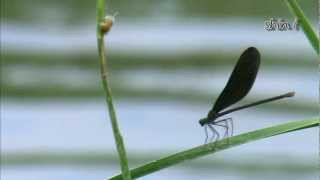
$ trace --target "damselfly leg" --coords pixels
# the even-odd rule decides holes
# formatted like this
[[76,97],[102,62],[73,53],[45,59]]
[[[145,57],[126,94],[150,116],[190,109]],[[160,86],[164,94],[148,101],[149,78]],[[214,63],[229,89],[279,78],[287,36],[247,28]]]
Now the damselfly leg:
[[224,138],[229,137],[231,137],[233,134],[233,119],[231,118],[227,118],[225,119],[219,120],[212,123],[212,125],[214,125],[222,127],[225,129]]
[[208,124],[208,126],[212,132],[213,133],[211,139],[210,137],[210,142],[214,142],[220,139],[220,136],[218,131],[210,124]]
[[[204,126],[205,132],[205,138],[206,136],[204,144],[208,144],[206,143],[216,141],[220,138],[219,132],[210,124],[208,124]],[[212,134],[212,136],[211,136],[209,141],[208,142],[209,136],[208,128],[209,128]]]
[[[208,127],[213,135],[211,136],[209,142],[214,142],[219,140],[220,138],[220,133],[218,132],[221,131],[221,128],[223,128],[224,134],[223,138],[226,138],[233,135],[233,123],[232,118],[228,118],[224,119],[216,121],[209,123],[204,126],[205,132],[205,144],[208,143],[209,136]],[[216,127],[220,127],[220,129],[218,128]]]

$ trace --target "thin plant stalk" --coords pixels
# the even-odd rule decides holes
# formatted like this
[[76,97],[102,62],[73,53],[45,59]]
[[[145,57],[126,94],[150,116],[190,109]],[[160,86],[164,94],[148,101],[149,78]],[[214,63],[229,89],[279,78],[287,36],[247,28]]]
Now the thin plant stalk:
[[118,126],[116,115],[113,103],[112,98],[111,90],[108,81],[107,66],[105,50],[104,37],[105,33],[102,31],[101,24],[104,20],[105,14],[105,0],[97,0],[97,39],[98,51],[100,63],[100,70],[102,81],[103,87],[105,92],[105,96],[108,108],[111,123],[114,137],[120,162],[122,177],[125,180],[132,180],[131,175],[129,169],[127,157],[124,144],[123,139],[121,135],[120,130]]

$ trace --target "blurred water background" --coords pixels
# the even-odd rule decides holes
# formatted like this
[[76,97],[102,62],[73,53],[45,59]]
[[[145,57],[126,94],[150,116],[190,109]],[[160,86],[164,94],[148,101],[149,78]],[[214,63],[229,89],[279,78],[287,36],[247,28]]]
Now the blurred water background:
[[[250,93],[240,104],[294,90],[297,95],[293,98],[233,113],[234,125],[236,134],[285,122],[313,117],[317,115],[318,88],[317,57],[302,31],[267,32],[264,28],[264,22],[271,18],[284,18],[291,22],[294,21],[284,1],[271,0],[267,1],[247,0],[237,1],[183,0],[173,0],[151,1],[108,0],[106,9],[111,14],[118,12],[115,25],[106,39],[107,44],[108,62],[113,93],[120,125],[126,145],[131,167],[166,155],[202,144],[205,136],[203,130],[198,123],[198,119],[204,117],[223,88],[240,54],[249,46],[257,46],[262,56],[261,67],[256,81]],[[119,172],[116,152],[100,81],[95,32],[95,2],[82,0],[74,1],[29,1],[9,0],[1,2],[1,180],[70,179],[103,179]],[[180,179],[224,179],[228,180],[249,179],[271,179],[310,180],[317,179],[318,129],[314,128],[278,136],[240,146],[173,167],[142,178],[147,180]],[[299,0],[300,5],[315,26],[317,19],[317,0]]]

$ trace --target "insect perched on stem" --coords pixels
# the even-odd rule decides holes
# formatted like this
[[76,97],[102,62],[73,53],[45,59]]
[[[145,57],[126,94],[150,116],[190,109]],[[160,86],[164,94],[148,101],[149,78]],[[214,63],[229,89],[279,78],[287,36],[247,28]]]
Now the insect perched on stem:
[[200,125],[205,127],[206,138],[205,143],[207,142],[208,138],[208,134],[207,127],[211,130],[213,134],[211,140],[218,140],[220,137],[219,133],[215,127],[221,127],[225,129],[224,138],[228,135],[231,129],[231,136],[233,133],[233,123],[232,118],[227,118],[218,120],[219,117],[223,116],[232,112],[247,108],[261,104],[277,100],[288,97],[292,97],[296,93],[292,92],[286,93],[281,95],[269,98],[237,107],[228,110],[222,111],[228,107],[239,101],[247,95],[251,88],[256,78],[260,63],[260,54],[258,50],[254,47],[250,47],[244,51],[240,57],[225,87],[220,95],[216,101],[212,109],[208,113],[207,117],[199,120]]

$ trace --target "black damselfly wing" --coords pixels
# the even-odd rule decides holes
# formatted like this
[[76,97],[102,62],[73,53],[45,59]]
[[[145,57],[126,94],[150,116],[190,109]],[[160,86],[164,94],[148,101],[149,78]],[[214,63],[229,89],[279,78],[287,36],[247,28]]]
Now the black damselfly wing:
[[260,54],[258,50],[254,47],[250,47],[243,52],[238,61],[225,87],[213,106],[208,115],[208,117],[214,117],[217,113],[226,108],[239,101],[247,95],[254,83],[259,68],[260,62]]

